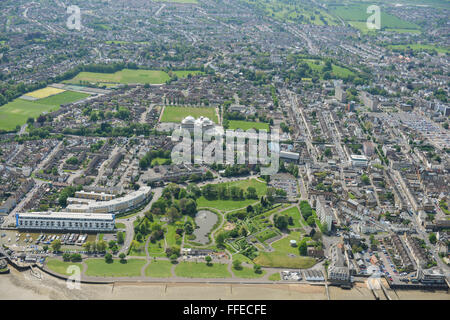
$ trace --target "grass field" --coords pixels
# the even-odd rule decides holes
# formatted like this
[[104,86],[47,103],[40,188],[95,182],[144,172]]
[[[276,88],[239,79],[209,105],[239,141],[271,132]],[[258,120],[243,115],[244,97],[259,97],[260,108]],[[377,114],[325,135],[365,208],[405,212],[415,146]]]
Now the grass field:
[[74,265],[79,267],[81,273],[82,267],[82,263],[66,262],[55,259],[51,259],[49,260],[48,260],[46,265],[48,269],[63,275],[71,275],[74,273],[68,273],[67,270],[68,267]]
[[227,269],[228,264],[223,264],[215,263],[211,266],[207,266],[205,262],[201,262],[197,263],[193,262],[180,262],[175,268],[175,275],[180,277],[193,278],[227,278],[231,277],[231,276]]
[[173,265],[170,261],[164,260],[153,260],[146,269],[145,271],[145,275],[149,277],[162,278],[168,278],[172,276],[171,269]]
[[281,212],[280,214],[291,216],[293,219],[294,225],[289,225],[290,228],[301,228],[302,226],[300,223],[300,212],[298,208],[297,207],[293,207],[289,209]]
[[275,273],[274,273],[269,276],[268,279],[272,281],[279,281],[281,280],[281,276],[279,272]]
[[7,131],[15,129],[17,125],[22,125],[26,123],[27,119],[31,117],[36,118],[44,112],[48,112],[56,110],[60,107],[52,105],[41,104],[37,102],[29,101],[18,98],[12,101],[7,104],[0,107],[0,129],[7,130]]
[[77,84],[81,81],[87,81],[93,83],[114,83],[127,84],[134,83],[147,84],[145,83],[154,84],[161,84],[165,82],[170,79],[169,75],[166,72],[158,70],[138,70],[125,69],[112,73],[103,73],[85,72],[81,72],[76,76],[69,80],[64,81],[64,83],[70,83]]
[[152,158],[151,165],[155,166],[153,165],[161,165],[163,164],[168,160],[170,159],[160,158],[158,157],[153,159]]
[[230,120],[229,123],[229,129],[234,129],[232,130],[240,129],[244,130],[244,131],[249,129],[264,130],[269,130],[269,125],[268,123],[260,122],[255,122],[236,120]]
[[[245,207],[258,201],[259,200],[253,199],[249,199],[236,201],[232,200],[208,200],[202,196],[197,199],[197,203],[198,207],[208,207],[215,208],[222,211],[227,211],[241,208]],[[267,190],[267,186],[265,183],[257,181],[258,180],[254,179],[249,180],[243,180],[224,183],[230,187],[232,186],[236,186],[241,188],[245,191],[250,186],[254,187],[259,197],[265,194]]]
[[48,97],[54,95],[64,92],[65,90],[57,88],[50,87],[46,87],[46,88],[41,89],[25,94],[27,96],[34,97],[32,98],[40,99]]
[[248,279],[253,279],[263,277],[266,273],[266,271],[264,270],[259,274],[255,273],[253,269],[254,268],[244,267],[240,270],[237,270],[233,268],[232,267],[232,271],[236,277]]
[[146,260],[142,259],[128,259],[126,264],[122,264],[119,260],[115,259],[111,264],[106,263],[104,259],[88,259],[84,262],[87,264],[88,268],[86,272],[86,276],[109,277],[123,277],[140,276],[142,267],[146,264]]
[[406,45],[389,45],[388,48],[392,49],[395,51],[412,50],[417,52],[420,51],[432,51],[434,50],[440,53],[450,53],[450,48],[425,44],[410,44]]
[[115,225],[117,229],[125,229],[126,228],[125,224],[121,223],[116,223]]
[[276,241],[272,243],[272,247],[276,250],[277,253],[279,253],[283,254],[287,256],[288,254],[295,255],[299,256],[299,252],[298,247],[292,247],[290,244],[290,240],[296,240],[298,244],[300,240],[300,233],[298,232],[291,232],[288,236],[282,239]]
[[59,106],[63,104],[66,104],[81,100],[89,96],[89,94],[82,93],[71,91],[66,91],[55,95],[40,99],[37,102],[40,104],[42,104],[54,106]]
[[258,257],[254,258],[254,262],[262,266],[267,267],[292,268],[306,269],[311,267],[316,264],[315,259],[309,257],[305,257],[299,256],[291,257],[283,253],[275,251],[276,252],[261,252]]
[[[333,14],[338,16],[354,27],[364,32],[372,31],[367,28],[366,22],[368,18],[373,13],[367,13],[367,9],[370,4],[362,3],[353,3],[348,5],[338,5],[334,4],[329,8]],[[419,26],[413,23],[406,21],[402,20],[396,16],[383,12],[383,8],[381,8],[381,12],[380,19],[381,29],[389,29],[394,32],[397,29],[401,29],[404,33],[404,30],[408,29],[413,30],[420,30]]]
[[180,122],[186,117],[190,115],[195,118],[199,118],[201,116],[207,117],[215,123],[219,123],[218,118],[216,111],[216,108],[210,107],[191,107],[171,106],[167,106],[164,108],[164,112],[161,118],[161,122]]

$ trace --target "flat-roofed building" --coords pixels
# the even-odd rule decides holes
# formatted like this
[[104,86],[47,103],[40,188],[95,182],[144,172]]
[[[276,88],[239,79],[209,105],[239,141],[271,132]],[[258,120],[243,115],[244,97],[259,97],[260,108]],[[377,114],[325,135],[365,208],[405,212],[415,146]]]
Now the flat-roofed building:
[[16,226],[18,229],[31,230],[38,230],[42,231],[47,230],[61,231],[100,232],[113,231],[115,227],[115,214],[78,213],[62,212],[29,212],[27,213],[16,213]]
[[[104,213],[119,213],[128,211],[137,207],[145,202],[151,195],[151,187],[144,186],[138,190],[126,195],[123,197],[117,198],[107,201],[100,201],[92,202],[85,204],[71,204],[67,206],[66,210],[69,212],[81,212]],[[70,200],[74,203],[73,199]]]
[[106,201],[114,199],[115,197],[114,195],[105,193],[99,193],[92,191],[88,192],[84,191],[79,191],[75,192],[75,198],[88,199],[100,201]]
[[366,156],[362,155],[360,155],[352,154],[350,157],[350,161],[352,166],[355,167],[367,167],[368,165],[368,160]]

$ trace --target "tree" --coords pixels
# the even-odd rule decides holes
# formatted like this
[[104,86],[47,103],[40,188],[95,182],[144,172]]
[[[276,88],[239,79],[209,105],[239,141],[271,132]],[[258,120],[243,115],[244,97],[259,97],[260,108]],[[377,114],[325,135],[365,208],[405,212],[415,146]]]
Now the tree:
[[58,238],[58,240],[54,240],[51,244],[51,246],[54,252],[59,252],[59,251],[61,248],[61,242]]
[[233,268],[237,270],[241,270],[242,268],[241,261],[240,261],[236,259],[237,260],[233,260]]
[[434,233],[430,233],[429,237],[429,241],[433,244],[435,244],[437,240],[436,234]]
[[83,245],[83,246],[87,252],[90,252],[92,247],[92,243],[89,241],[88,241],[84,244]]
[[101,240],[96,243],[96,247],[98,252],[105,252],[107,247],[107,243],[105,241]]
[[247,199],[258,199],[258,196],[255,188],[253,187],[248,187],[247,190],[247,196],[246,194]]
[[65,253],[62,255],[63,261],[67,262],[70,261],[71,256],[70,253]]
[[123,244],[124,242],[124,233],[122,232],[118,232],[117,235],[117,243],[119,244]]
[[247,213],[249,213],[254,212],[254,209],[252,205],[248,205],[246,209]]
[[112,255],[109,253],[108,252],[105,256],[105,262],[108,263],[112,263],[113,261]]
[[205,257],[206,264],[209,266],[213,265],[212,264],[211,262],[212,260],[212,259],[209,255]]
[[122,252],[119,256],[121,264],[122,263],[126,263],[126,254]]
[[262,270],[260,265],[254,264],[253,269],[255,273],[260,274],[262,273]]
[[314,216],[309,216],[306,221],[309,226],[313,227],[315,225],[315,221]]
[[306,256],[307,254],[307,244],[306,239],[302,239],[300,242],[299,247],[299,252],[301,256]]
[[78,253],[73,253],[70,257],[71,262],[81,262],[82,260],[82,258],[80,254]]
[[287,228],[288,224],[288,219],[286,216],[282,215],[275,215],[274,220],[274,224],[278,229],[283,230]]
[[170,259],[172,263],[175,263],[176,262],[178,257],[177,254],[173,253],[175,254],[170,255]]

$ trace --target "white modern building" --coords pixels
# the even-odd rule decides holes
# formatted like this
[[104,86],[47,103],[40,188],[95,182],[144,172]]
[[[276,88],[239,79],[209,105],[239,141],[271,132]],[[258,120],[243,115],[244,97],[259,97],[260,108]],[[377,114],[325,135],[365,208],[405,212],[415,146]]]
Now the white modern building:
[[181,125],[181,129],[186,129],[193,133],[195,127],[198,127],[202,129],[202,133],[210,129],[214,129],[215,127],[215,123],[208,118],[202,116],[197,119],[191,116],[187,116],[186,118],[182,120]]
[[76,198],[70,198],[70,203],[66,209],[68,212],[89,213],[120,213],[128,211],[133,209],[144,203],[151,195],[151,187],[144,186],[138,190],[126,195],[123,197],[117,198],[107,201],[101,201],[83,200],[77,201]]
[[16,226],[18,229],[35,230],[72,231],[87,232],[99,232],[114,231],[115,225],[115,214],[78,213],[60,212],[28,212],[26,213],[16,213]]
[[354,167],[367,167],[368,165],[368,159],[366,156],[362,155],[358,155],[352,154],[350,157],[351,165]]

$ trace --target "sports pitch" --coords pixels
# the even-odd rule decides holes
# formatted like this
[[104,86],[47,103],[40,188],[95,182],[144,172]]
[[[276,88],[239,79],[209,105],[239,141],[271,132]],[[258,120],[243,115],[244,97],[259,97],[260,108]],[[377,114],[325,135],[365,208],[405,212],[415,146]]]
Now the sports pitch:
[[[171,79],[170,78],[169,74],[164,71],[158,70],[140,70],[124,69],[113,73],[80,72],[77,76],[69,80],[65,80],[64,83],[78,84],[85,81],[92,83],[104,83],[127,84],[162,84]],[[202,72],[196,71],[191,71],[182,70],[178,71],[172,71],[180,78],[187,77],[188,74],[196,75]]]
[[199,118],[201,116],[207,117],[211,120],[217,124],[218,122],[218,117],[216,112],[216,108],[212,107],[192,107],[170,106],[166,106],[164,109],[163,114],[161,118],[161,122],[180,122],[186,117],[190,115],[195,118]]
[[15,129],[18,124],[20,126],[26,123],[27,119],[31,117],[36,118],[43,113],[58,110],[61,104],[68,104],[80,100],[90,95],[87,94],[62,90],[64,92],[33,101],[24,100],[19,98],[12,101],[7,104],[0,107],[0,130],[10,131]]
[[32,98],[40,99],[44,98],[61,93],[65,91],[65,90],[57,88],[50,87],[46,87],[46,88],[41,89],[25,94],[25,96],[34,97]]

